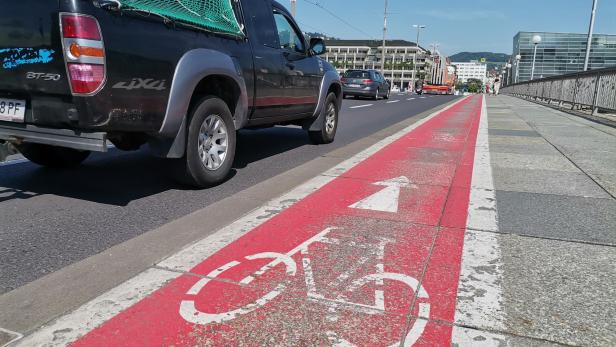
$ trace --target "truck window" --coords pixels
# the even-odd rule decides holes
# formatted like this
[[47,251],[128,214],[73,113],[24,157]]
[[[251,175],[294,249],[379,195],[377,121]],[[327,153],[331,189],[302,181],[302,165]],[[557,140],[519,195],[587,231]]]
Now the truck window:
[[251,24],[249,28],[249,36],[261,45],[273,48],[278,48],[278,41],[277,34],[272,14],[272,8],[271,4],[264,0],[246,0],[241,2],[245,14],[247,14]]
[[281,48],[293,51],[299,53],[304,53],[305,51],[304,42],[301,35],[297,33],[297,32],[286,16],[278,12],[274,12],[274,17],[277,28],[280,45]]

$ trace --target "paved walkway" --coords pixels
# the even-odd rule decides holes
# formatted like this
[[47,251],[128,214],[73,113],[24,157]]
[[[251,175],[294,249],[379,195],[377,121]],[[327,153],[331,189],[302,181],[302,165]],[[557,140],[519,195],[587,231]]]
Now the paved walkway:
[[504,234],[497,236],[503,264],[503,304],[505,315],[505,332],[573,345],[616,346],[616,218],[616,129],[605,126],[543,106],[507,96],[487,97],[491,161],[497,200],[499,232]]

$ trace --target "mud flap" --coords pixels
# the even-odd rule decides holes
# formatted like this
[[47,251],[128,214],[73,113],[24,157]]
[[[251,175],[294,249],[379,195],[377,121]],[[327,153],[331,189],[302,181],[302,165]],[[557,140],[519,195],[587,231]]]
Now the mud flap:
[[304,122],[302,126],[303,130],[314,131],[320,131],[322,128],[324,124],[325,120],[325,107],[322,107],[321,111],[320,111],[318,116],[315,118],[310,118],[305,121]]
[[149,141],[148,144],[152,153],[159,157],[164,158],[178,159],[183,157],[185,153],[186,147],[186,136],[187,138],[186,119],[188,117],[183,117],[183,120],[179,129],[178,133],[174,139],[167,139],[155,138]]

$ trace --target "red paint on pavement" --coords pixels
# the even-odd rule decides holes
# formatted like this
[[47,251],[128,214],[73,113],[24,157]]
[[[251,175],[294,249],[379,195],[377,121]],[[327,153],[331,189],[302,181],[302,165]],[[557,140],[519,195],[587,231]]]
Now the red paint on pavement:
[[[427,346],[450,345],[452,327],[423,319],[453,321],[469,197],[473,158],[481,107],[481,97],[466,99],[420,126],[309,196],[213,255],[191,270],[75,342],[74,346],[247,345],[329,345],[340,341],[358,345],[393,345],[404,340]],[[409,179],[398,187],[374,184],[403,176]],[[398,197],[397,212],[390,212],[392,204],[374,207],[374,202],[389,201],[392,196]],[[367,198],[372,209],[349,207]]]

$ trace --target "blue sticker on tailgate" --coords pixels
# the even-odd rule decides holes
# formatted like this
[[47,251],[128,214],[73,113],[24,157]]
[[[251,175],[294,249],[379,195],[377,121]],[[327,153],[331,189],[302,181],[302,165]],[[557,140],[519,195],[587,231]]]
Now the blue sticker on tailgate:
[[21,65],[32,64],[44,64],[53,61],[53,55],[56,51],[49,49],[21,48],[0,48],[0,61],[4,69],[10,69],[15,68]]

